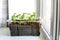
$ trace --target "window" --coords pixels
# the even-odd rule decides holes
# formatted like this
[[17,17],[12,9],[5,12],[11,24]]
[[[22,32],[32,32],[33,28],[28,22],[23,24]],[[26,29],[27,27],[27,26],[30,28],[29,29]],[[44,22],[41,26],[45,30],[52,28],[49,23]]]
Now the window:
[[11,19],[11,17],[13,14],[14,13],[23,13],[24,12],[29,13],[36,12],[36,0],[10,0],[8,1],[9,9],[9,19]]

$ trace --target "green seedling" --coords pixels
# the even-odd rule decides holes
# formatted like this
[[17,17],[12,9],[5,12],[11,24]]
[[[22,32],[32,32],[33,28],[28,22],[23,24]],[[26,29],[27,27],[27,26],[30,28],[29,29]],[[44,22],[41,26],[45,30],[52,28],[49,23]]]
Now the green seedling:
[[16,21],[20,15],[19,13],[18,16],[15,12],[12,17],[12,21]]
[[18,18],[21,14],[19,14],[15,16]]
[[16,14],[15,12],[12,17],[12,21],[15,21],[17,19]]
[[20,16],[20,20],[24,20],[25,16],[26,13],[24,13]]
[[35,12],[33,12],[33,14],[28,17],[28,20],[31,21],[36,21],[37,17]]
[[[22,15],[20,14],[17,15],[15,12],[12,17],[12,21],[14,21],[18,20],[19,17],[20,22],[19,20],[19,24],[25,24],[27,23],[23,22],[25,19],[25,17],[26,15],[24,14],[27,14],[27,16],[28,19],[26,20],[31,21],[36,21],[37,18],[36,13],[37,12],[34,12],[31,14],[23,13]],[[31,16],[28,17],[29,14]]]
[[[24,13],[20,16],[20,20],[24,20],[25,16],[26,13]],[[24,24],[24,22],[22,21],[20,21],[19,24]]]

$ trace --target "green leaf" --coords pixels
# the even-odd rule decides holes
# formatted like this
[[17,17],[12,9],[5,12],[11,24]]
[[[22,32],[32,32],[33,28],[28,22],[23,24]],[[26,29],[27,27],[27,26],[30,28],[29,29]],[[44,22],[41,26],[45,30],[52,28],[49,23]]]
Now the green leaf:
[[15,12],[12,17],[12,21],[16,21],[17,17]]
[[25,16],[25,13],[24,13],[20,16],[20,20],[24,20]]
[[36,13],[37,12],[33,12],[33,14],[28,17],[28,20],[32,21],[36,21],[37,18]]

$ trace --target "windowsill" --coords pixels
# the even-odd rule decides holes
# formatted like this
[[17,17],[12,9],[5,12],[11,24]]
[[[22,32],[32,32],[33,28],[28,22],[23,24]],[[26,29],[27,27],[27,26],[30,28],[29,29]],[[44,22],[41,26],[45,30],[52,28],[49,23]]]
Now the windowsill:
[[40,36],[10,36],[10,33],[9,28],[5,27],[6,28],[0,28],[0,39],[3,40],[10,40],[8,39],[15,40],[26,40],[24,39],[29,40],[45,40],[45,38],[44,38],[42,33],[41,32]]

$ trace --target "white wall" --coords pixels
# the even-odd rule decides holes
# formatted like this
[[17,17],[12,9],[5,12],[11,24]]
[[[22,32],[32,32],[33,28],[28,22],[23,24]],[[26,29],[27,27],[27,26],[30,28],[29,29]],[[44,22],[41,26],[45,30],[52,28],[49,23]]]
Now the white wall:
[[3,26],[3,27],[6,26],[7,14],[7,0],[0,0],[0,27]]

